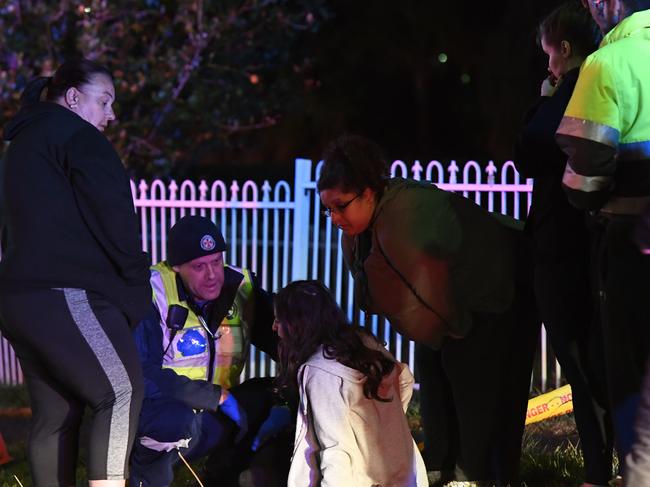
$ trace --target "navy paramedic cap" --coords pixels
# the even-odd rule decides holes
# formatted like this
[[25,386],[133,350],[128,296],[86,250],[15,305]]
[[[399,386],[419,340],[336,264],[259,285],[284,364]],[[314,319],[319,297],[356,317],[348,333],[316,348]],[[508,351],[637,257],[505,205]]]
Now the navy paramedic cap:
[[167,253],[167,261],[170,266],[180,265],[195,259],[201,257],[224,251],[226,250],[226,243],[218,227],[210,219],[200,216],[192,215],[194,216],[186,216],[177,221],[174,226],[170,229],[168,236]]

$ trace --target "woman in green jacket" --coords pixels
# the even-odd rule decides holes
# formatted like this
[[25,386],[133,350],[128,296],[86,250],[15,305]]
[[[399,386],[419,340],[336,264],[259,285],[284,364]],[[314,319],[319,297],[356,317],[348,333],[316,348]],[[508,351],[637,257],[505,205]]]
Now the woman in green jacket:
[[[318,187],[325,212],[343,232],[342,247],[345,260],[355,280],[355,298],[363,310],[385,317],[397,331],[416,342],[416,362],[421,384],[421,407],[425,431],[425,459],[432,481],[512,482],[516,479],[529,383],[538,325],[532,314],[534,307],[530,286],[516,286],[517,254],[523,249],[513,220],[491,214],[463,197],[441,190],[429,183],[388,177],[388,167],[379,147],[369,140],[355,136],[343,136],[332,142],[325,152]],[[523,324],[519,315],[525,312],[530,314]]]

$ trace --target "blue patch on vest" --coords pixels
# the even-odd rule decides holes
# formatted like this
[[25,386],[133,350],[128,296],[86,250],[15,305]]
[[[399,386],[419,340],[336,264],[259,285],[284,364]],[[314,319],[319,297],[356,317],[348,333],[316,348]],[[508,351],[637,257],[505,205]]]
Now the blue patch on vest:
[[175,348],[185,357],[189,356],[198,355],[204,352],[207,347],[207,339],[197,330],[191,329],[184,332],[182,336],[178,341]]

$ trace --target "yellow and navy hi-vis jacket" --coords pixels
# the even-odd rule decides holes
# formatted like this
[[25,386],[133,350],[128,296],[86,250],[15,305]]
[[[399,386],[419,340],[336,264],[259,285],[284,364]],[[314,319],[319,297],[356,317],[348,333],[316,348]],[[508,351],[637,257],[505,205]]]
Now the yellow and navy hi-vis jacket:
[[605,36],[598,50],[589,56],[582,65],[576,87],[556,134],[558,144],[569,156],[563,179],[563,184],[571,202],[579,208],[613,214],[639,214],[650,202],[650,10],[644,10],[627,17]]
[[166,326],[168,307],[173,304],[179,304],[190,310],[184,328],[175,335],[171,345],[163,358],[162,366],[191,379],[203,379],[227,388],[237,385],[247,357],[249,345],[249,328],[251,319],[250,313],[254,292],[251,274],[247,270],[225,265],[225,283],[234,280],[239,282],[232,296],[225,296],[223,292],[216,301],[227,299],[228,311],[218,328],[211,330],[217,339],[213,340],[201,324],[192,304],[188,302],[189,298],[180,292],[177,273],[164,261],[152,267],[151,281],[154,303],[160,313],[163,338],[163,350],[168,348],[172,331]]

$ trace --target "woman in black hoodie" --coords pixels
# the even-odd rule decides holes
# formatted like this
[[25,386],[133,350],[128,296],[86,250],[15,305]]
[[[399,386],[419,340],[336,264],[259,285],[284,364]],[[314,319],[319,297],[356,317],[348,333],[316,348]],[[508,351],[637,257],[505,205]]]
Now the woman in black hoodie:
[[[10,341],[20,361],[30,395],[33,417],[28,456],[35,486],[74,485],[79,427],[85,406],[92,411],[88,452],[88,476],[91,486],[124,486],[126,467],[142,399],[141,370],[129,327],[137,324],[150,308],[151,298],[147,256],[141,251],[129,180],[118,155],[102,132],[115,117],[112,106],[116,94],[110,72],[96,63],[81,58],[61,65],[52,78],[35,78],[24,90],[20,113],[5,127],[4,138],[10,141],[4,164],[3,199],[3,256],[0,266],[0,313],[2,334]],[[44,89],[46,101],[40,101]]]

